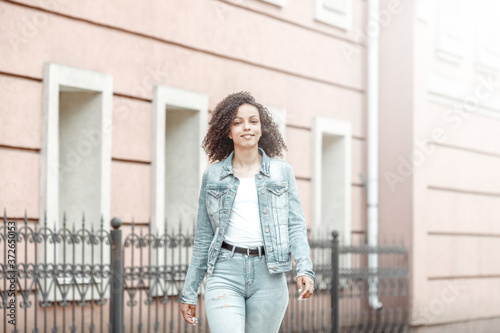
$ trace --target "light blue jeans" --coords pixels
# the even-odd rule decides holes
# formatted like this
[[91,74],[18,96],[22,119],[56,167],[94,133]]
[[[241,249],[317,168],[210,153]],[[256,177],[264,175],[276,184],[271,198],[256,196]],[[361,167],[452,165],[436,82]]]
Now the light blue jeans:
[[205,295],[205,305],[210,331],[214,333],[274,333],[278,332],[288,304],[289,296],[285,273],[269,274],[265,256],[250,256],[222,248],[220,252],[212,275],[207,276]]

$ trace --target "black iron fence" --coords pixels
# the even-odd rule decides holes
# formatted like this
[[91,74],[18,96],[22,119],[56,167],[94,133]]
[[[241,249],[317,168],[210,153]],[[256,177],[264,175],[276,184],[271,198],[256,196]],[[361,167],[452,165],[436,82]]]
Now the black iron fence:
[[[0,309],[3,313],[0,330],[4,332],[166,332],[209,332],[205,315],[203,298],[205,282],[201,284],[197,313],[200,321],[195,328],[184,322],[179,311],[182,288],[193,246],[194,230],[183,230],[181,223],[174,228],[167,227],[161,232],[152,233],[148,225],[124,225],[117,219],[111,220],[112,230],[104,229],[102,219],[98,226],[90,225],[83,218],[78,227],[68,225],[65,218],[60,228],[46,226],[46,222],[9,221],[4,213],[3,224],[0,228],[0,256],[1,260],[0,279]],[[316,275],[314,296],[305,301],[299,301],[294,270],[287,273],[290,297],[289,305],[279,332],[408,332],[408,258],[406,249],[401,246],[389,246],[369,247],[365,245],[339,245],[338,237],[325,235],[324,239],[310,239],[311,251]],[[368,269],[369,256],[377,255],[378,268]],[[382,308],[374,309],[373,303],[382,303]]]

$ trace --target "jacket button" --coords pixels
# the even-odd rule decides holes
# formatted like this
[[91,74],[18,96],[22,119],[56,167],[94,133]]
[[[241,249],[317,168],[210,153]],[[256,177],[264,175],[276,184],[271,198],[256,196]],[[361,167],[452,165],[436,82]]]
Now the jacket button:
[[264,215],[265,214],[267,213],[267,209],[265,207],[263,210]]
[[269,252],[273,252],[273,248],[271,247],[269,247],[268,250]]
[[265,228],[265,232],[268,233],[269,233],[269,228]]
[[272,269],[274,270],[272,271],[274,271],[278,270],[277,269],[276,265],[275,267],[274,265]]
[[263,194],[265,194],[265,190],[264,189],[260,192]]
[[261,175],[259,175],[259,179],[262,179],[264,177]]

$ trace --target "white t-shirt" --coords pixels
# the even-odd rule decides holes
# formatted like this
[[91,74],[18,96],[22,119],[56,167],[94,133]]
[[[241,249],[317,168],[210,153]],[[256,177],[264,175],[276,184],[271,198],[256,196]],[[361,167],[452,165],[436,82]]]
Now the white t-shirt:
[[228,243],[242,247],[251,248],[261,246],[264,244],[262,235],[256,186],[254,177],[246,178],[237,177],[240,181],[233,205],[229,221],[224,240]]

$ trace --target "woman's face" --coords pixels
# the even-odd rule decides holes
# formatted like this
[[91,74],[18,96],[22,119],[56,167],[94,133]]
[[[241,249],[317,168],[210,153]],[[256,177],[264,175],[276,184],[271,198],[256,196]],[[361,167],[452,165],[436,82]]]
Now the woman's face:
[[262,131],[258,109],[254,106],[249,104],[244,104],[239,107],[236,115],[232,122],[230,130],[229,136],[233,141],[235,148],[250,148],[258,145],[258,141],[262,135]]

